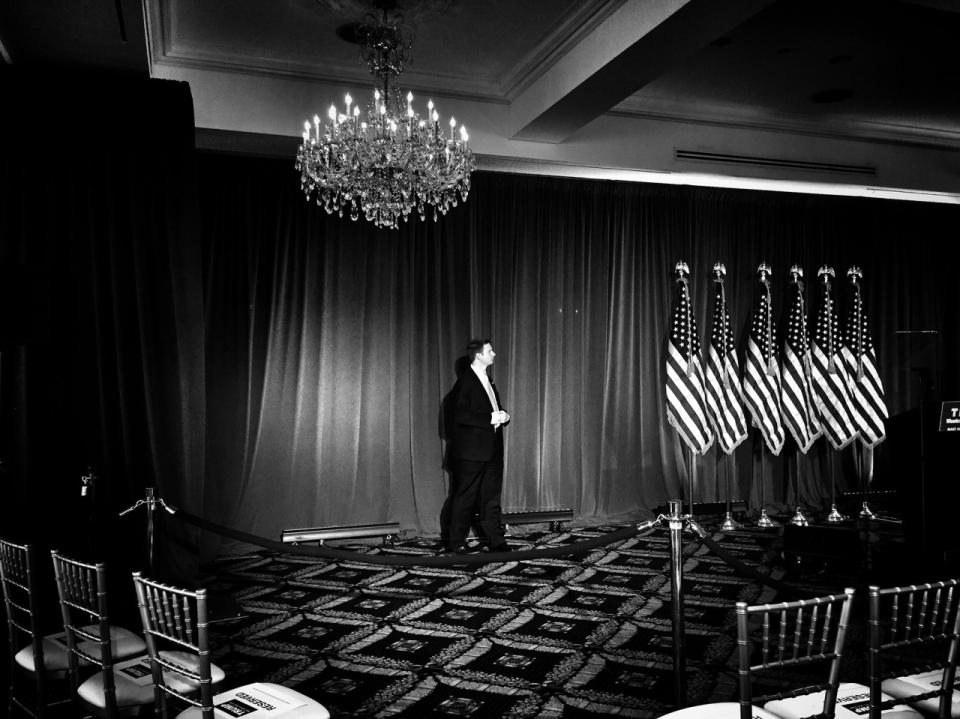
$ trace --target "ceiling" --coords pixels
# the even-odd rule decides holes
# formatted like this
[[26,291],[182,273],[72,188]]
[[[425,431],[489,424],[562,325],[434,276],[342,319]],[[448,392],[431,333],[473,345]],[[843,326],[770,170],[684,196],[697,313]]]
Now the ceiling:
[[[960,64],[955,43],[960,34],[960,2],[945,0],[439,0],[393,0],[414,35],[412,58],[400,80],[420,101],[435,100],[444,122],[451,113],[467,125],[481,168],[673,183],[767,187],[772,189],[960,202]],[[0,6],[0,62],[16,65],[83,66],[190,82],[201,148],[292,155],[303,122],[350,92],[357,98],[369,91],[369,78],[356,46],[338,38],[337,27],[362,20],[379,0],[8,0]]]

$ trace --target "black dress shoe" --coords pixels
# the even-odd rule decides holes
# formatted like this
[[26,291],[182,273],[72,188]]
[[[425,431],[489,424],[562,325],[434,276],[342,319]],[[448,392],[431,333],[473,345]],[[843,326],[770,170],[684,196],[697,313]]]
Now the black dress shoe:
[[446,554],[471,554],[476,553],[476,549],[464,543],[461,544],[448,546],[445,551]]
[[509,552],[510,549],[506,542],[495,545],[490,546],[485,550],[491,553],[498,553]]

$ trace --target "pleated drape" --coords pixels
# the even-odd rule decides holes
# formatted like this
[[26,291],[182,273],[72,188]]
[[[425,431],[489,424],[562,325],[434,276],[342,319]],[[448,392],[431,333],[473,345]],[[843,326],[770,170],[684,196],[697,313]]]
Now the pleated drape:
[[[789,267],[798,263],[806,272],[814,312],[817,267],[829,263],[837,270],[841,315],[849,304],[846,268],[861,266],[865,304],[893,424],[931,389],[946,400],[959,395],[960,313],[955,295],[960,211],[955,205],[476,173],[470,198],[436,223],[413,221],[394,233],[333,216],[304,201],[292,161],[194,153],[190,89],[184,84],[20,73],[7,67],[0,80],[12,111],[0,115],[0,478],[4,532],[47,542],[100,536],[100,548],[125,549],[142,530],[143,510],[118,520],[117,513],[156,486],[163,497],[211,520],[276,539],[283,528],[390,521],[421,531],[435,531],[446,488],[442,404],[456,377],[456,364],[471,336],[490,337],[499,355],[492,372],[512,420],[506,432],[505,510],[568,507],[581,519],[633,516],[693,490],[694,498],[824,506],[835,482],[843,489],[856,483],[850,454],[827,449],[823,440],[799,458],[790,440],[779,458],[762,453],[755,431],[729,458],[712,450],[692,464],[665,417],[663,359],[678,259],[690,265],[693,306],[704,341],[709,323],[712,264],[725,263],[731,318],[741,354],[756,293],[755,269],[762,260],[773,266],[773,309],[779,325],[786,309]],[[85,109],[62,136],[45,125],[64,99]],[[876,482],[896,485],[912,478],[892,476],[890,441],[876,449]],[[90,467],[98,476],[96,496],[80,497],[80,475]],[[169,534],[192,554],[197,537]]]
[[[911,405],[910,389],[901,379],[896,330],[921,327],[956,333],[942,303],[944,257],[953,256],[950,221],[958,215],[954,207],[874,200],[645,185],[477,173],[470,200],[437,223],[411,223],[394,233],[332,217],[303,201],[287,163],[207,156],[199,163],[205,251],[209,436],[208,481],[218,519],[274,537],[285,527],[393,521],[422,530],[435,530],[446,486],[439,406],[456,378],[454,366],[470,336],[490,337],[499,355],[492,371],[513,421],[507,431],[504,506],[507,510],[570,507],[580,518],[612,517],[649,509],[688,492],[691,462],[664,419],[662,358],[673,292],[673,263],[682,258],[692,266],[691,288],[701,330],[707,332],[713,262],[725,262],[732,320],[742,349],[754,297],[756,265],[762,260],[773,266],[775,316],[785,315],[789,269],[796,262],[807,271],[813,308],[818,266],[835,265],[842,307],[847,287],[842,278],[850,263],[862,266],[867,307],[893,412]],[[830,498],[832,478],[844,489],[852,483],[843,458],[819,444],[798,459],[790,442],[781,457],[763,456],[753,435],[730,458],[710,452],[697,462],[696,500],[725,500],[729,473],[733,497],[779,503],[822,505]]]

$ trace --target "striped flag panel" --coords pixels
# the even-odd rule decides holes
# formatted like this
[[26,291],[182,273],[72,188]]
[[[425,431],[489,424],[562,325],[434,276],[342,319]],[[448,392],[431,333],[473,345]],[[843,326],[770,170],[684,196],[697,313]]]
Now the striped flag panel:
[[832,446],[841,450],[856,438],[857,430],[853,419],[844,367],[840,354],[840,341],[836,311],[829,283],[824,283],[823,300],[819,306],[811,354],[811,365],[815,405],[823,432]]
[[859,288],[855,287],[852,303],[847,315],[841,351],[853,414],[853,420],[863,444],[868,447],[874,447],[885,439],[884,420],[889,416],[885,400],[883,387],[877,367],[876,356]]
[[723,284],[716,282],[712,330],[706,365],[706,401],[707,409],[718,444],[725,453],[730,454],[746,439],[748,430],[743,405],[743,393],[738,362],[728,309],[726,305]]
[[701,362],[701,347],[696,322],[693,316],[688,293],[685,282],[681,282],[681,292],[673,313],[669,339],[667,344],[665,389],[668,422],[677,430],[683,442],[696,454],[704,454],[712,444],[713,436],[705,409],[704,380]]
[[785,437],[780,408],[781,381],[779,364],[776,359],[776,333],[772,321],[772,308],[769,293],[766,287],[761,293],[754,313],[745,357],[743,386],[745,403],[750,413],[754,425],[758,427],[769,450],[775,455],[779,454],[785,441]]
[[822,430],[814,406],[811,371],[810,345],[807,329],[805,300],[802,283],[798,280],[794,285],[793,298],[789,309],[783,356],[781,398],[782,411],[784,423],[796,442],[801,453],[806,453],[821,434]]

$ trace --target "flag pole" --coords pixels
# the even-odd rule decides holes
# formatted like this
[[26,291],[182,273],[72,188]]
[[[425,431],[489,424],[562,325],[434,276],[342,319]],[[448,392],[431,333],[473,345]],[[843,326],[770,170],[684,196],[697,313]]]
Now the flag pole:
[[[859,516],[862,519],[873,520],[877,519],[876,515],[870,507],[867,498],[868,472],[872,475],[872,448],[868,448],[861,444],[854,448],[855,465],[858,470],[861,492],[861,498],[862,506]],[[869,461],[869,469],[866,467]]]
[[[854,328],[853,339],[857,362],[855,382],[861,382],[864,377],[863,360],[864,350],[862,303],[859,280],[862,276],[862,272],[858,266],[854,265],[848,269],[846,276],[850,277],[854,295],[853,308],[853,316]],[[867,487],[866,447],[862,444],[855,443],[853,450],[854,463],[857,470],[861,493],[862,508],[859,514],[860,519],[875,520],[876,516],[870,508],[866,497]],[[872,475],[872,453],[869,470]]]
[[766,454],[765,442],[761,435],[761,461],[760,484],[760,508],[761,512],[760,517],[757,522],[757,526],[763,528],[773,528],[781,525],[770,518],[767,514],[765,504],[765,496]]
[[[770,290],[769,276],[772,270],[766,262],[761,262],[758,268],[761,283],[765,290],[765,310],[766,316],[764,332],[765,336],[764,349],[764,373],[772,374],[776,371],[775,364],[773,340],[772,300]],[[760,516],[757,523],[757,527],[768,528],[777,527],[781,525],[768,517],[765,505],[766,450],[766,438],[761,431],[760,506]]]
[[[823,332],[821,340],[825,342],[826,358],[826,365],[819,370],[827,376],[838,374],[836,358],[835,327],[835,313],[832,294],[832,278],[836,277],[833,267],[823,264],[818,271],[818,277],[823,285],[823,305],[821,309],[821,320],[818,320],[818,333]],[[838,447],[845,435],[845,427],[840,417],[834,418],[824,414],[824,427],[828,443],[834,446],[834,452],[827,446],[825,455],[827,459],[830,478],[831,494],[831,510],[826,519],[831,523],[837,523],[845,521],[849,518],[839,512],[836,502],[836,459],[841,451]],[[833,405],[842,406],[843,393],[839,397],[833,395]]]
[[839,512],[836,503],[836,487],[835,464],[836,457],[839,453],[839,450],[832,452],[828,452],[830,476],[831,480],[831,511],[827,517],[827,521],[833,523],[837,523],[848,520],[846,516]]
[[[720,527],[720,531],[734,531],[742,526],[733,519],[732,510],[731,467],[733,463],[732,451],[746,436],[746,421],[736,400],[742,403],[742,390],[738,386],[734,389],[734,382],[740,383],[738,374],[731,365],[732,335],[729,324],[729,313],[727,308],[724,281],[726,273],[725,265],[718,260],[712,267],[716,289],[710,351],[711,360],[708,364],[708,378],[712,373],[715,384],[712,408],[717,428],[717,442],[715,467],[718,472],[723,454],[728,456],[723,464],[725,485],[725,517]],[[737,420],[739,414],[742,419],[742,437]],[[725,446],[723,442],[724,432],[727,433],[729,445]],[[715,356],[717,362],[715,366],[712,360]]]
[[[791,306],[790,324],[784,349],[784,373],[797,373],[796,381],[799,387],[803,406],[799,418],[790,420],[791,428],[797,445],[795,460],[795,513],[789,522],[795,526],[806,527],[810,524],[801,507],[800,456],[810,445],[809,439],[815,432],[811,417],[812,410],[810,392],[811,375],[810,344],[807,329],[807,312],[802,268],[795,263],[790,269],[791,281],[796,291],[795,299]],[[800,341],[800,367],[798,371],[792,361],[787,365],[789,357],[796,351],[791,349],[791,342]],[[799,337],[795,336],[799,326]],[[803,427],[798,426],[801,420]],[[794,313],[800,315],[795,318]]]
[[[700,365],[700,346],[689,293],[688,281],[689,267],[685,262],[680,261],[675,264],[676,281],[680,286],[679,298],[674,308],[670,338],[667,344],[666,378],[667,421],[676,428],[681,439],[688,449],[688,493],[689,515],[693,515],[694,491],[697,471],[696,455],[707,451],[713,439],[706,412],[702,369]],[[690,405],[694,405],[694,411],[690,412]]]
[[[734,531],[741,528],[741,524],[734,520],[732,513],[731,491],[731,466],[733,459],[733,455],[727,455],[723,464],[724,468],[724,475],[726,491],[726,510],[725,517],[720,527],[720,531]],[[721,457],[720,447],[717,446],[718,464]]]
[[790,519],[790,524],[797,526],[804,527],[809,526],[809,522],[802,510],[800,503],[800,454],[799,448],[796,455],[795,470],[795,500],[796,508],[794,516]]

